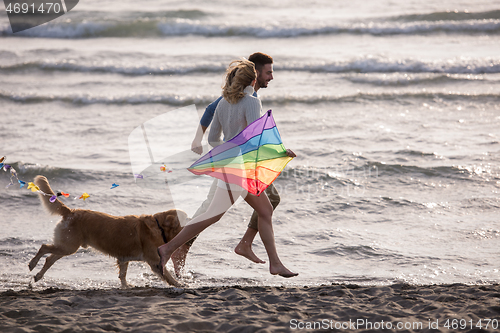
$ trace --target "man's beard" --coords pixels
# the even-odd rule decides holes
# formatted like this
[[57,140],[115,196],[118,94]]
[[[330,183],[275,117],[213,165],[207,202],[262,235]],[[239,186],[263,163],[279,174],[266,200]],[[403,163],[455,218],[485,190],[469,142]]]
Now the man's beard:
[[256,82],[259,84],[259,88],[267,88],[268,84],[268,82],[266,81],[258,82],[260,81]]

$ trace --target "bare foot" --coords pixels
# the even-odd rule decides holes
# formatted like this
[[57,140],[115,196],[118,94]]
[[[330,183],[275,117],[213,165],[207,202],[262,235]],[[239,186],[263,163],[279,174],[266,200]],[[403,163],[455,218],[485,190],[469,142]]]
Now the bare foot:
[[270,267],[270,273],[273,275],[278,275],[287,278],[294,277],[300,275],[297,273],[295,273],[287,269],[287,268],[283,266],[281,267]]
[[244,257],[256,263],[260,263],[262,264],[266,262],[262,260],[255,255],[250,246],[246,246],[246,245],[240,243],[235,249],[235,253]]

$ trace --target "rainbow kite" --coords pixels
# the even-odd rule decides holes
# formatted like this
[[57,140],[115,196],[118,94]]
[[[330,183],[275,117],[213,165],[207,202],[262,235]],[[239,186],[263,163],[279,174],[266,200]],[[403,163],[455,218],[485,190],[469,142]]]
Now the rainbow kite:
[[292,158],[287,155],[270,109],[260,118],[254,121],[236,136],[223,144],[214,148],[190,166],[188,170],[197,175],[209,175],[223,181],[241,186],[250,193],[259,196],[278,176]]

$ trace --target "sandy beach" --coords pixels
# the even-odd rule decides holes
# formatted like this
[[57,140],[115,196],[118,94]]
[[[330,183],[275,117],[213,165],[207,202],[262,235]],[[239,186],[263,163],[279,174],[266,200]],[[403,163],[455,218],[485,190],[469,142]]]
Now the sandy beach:
[[52,288],[39,291],[6,291],[0,295],[0,332],[154,332],[254,332],[341,331],[374,332],[378,331],[419,332],[499,332],[500,308],[500,285],[471,286],[462,284],[418,286],[403,284],[396,284],[389,286],[367,286],[334,284],[314,287],[206,287],[194,289],[159,288],[135,288],[127,290],[80,290],[76,291]]
[[[19,332],[374,332],[500,332],[500,221],[500,0],[425,0],[251,1],[131,1],[85,0],[46,23],[14,34],[7,11],[0,11],[0,157],[5,156],[0,172],[0,333]],[[196,176],[187,170],[201,156],[190,149],[204,110],[221,95],[226,69],[231,62],[256,52],[273,56],[273,77],[266,88],[257,91],[264,112],[271,110],[284,145],[297,155],[273,183],[281,198],[272,218],[277,251],[285,266],[300,275],[290,280],[270,275],[268,265],[258,265],[233,251],[246,231],[253,209],[244,202],[234,205],[220,221],[202,232],[190,249],[180,289],[164,284],[143,261],[131,264],[126,279],[134,288],[121,290],[114,259],[87,247],[54,263],[41,282],[33,283],[33,276],[42,268],[45,258],[31,272],[27,266],[43,244],[51,244],[59,217],[47,214],[29,183],[39,174],[46,177],[68,207],[101,212],[116,216],[153,214],[177,207],[192,217],[205,200],[214,180]],[[269,260],[259,235],[251,245],[260,259]],[[209,151],[208,130],[201,144]],[[33,10],[25,18],[38,17]]]

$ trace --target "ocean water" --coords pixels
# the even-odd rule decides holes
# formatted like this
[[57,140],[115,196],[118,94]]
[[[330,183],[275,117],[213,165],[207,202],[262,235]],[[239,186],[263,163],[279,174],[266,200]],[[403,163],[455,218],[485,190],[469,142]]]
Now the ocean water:
[[[154,213],[176,207],[191,213],[204,199],[210,180],[178,180],[172,156],[181,153],[194,161],[197,155],[189,153],[189,144],[203,109],[220,94],[224,71],[230,61],[260,50],[274,57],[274,80],[259,93],[264,109],[272,109],[285,146],[298,154],[275,182],[282,198],[273,218],[278,251],[285,265],[301,275],[290,280],[269,275],[267,265],[254,264],[232,252],[245,230],[252,210],[243,202],[235,206],[217,224],[204,231],[192,247],[182,280],[190,286],[249,285],[308,285],[338,283],[381,284],[404,282],[415,284],[468,283],[500,283],[499,247],[500,243],[500,7],[497,1],[348,1],[261,1],[243,4],[227,0],[179,2],[155,0],[143,3],[85,0],[64,16],[39,27],[12,34],[4,7],[0,5],[0,153],[25,182],[40,174],[48,177],[53,189],[70,193],[70,197],[61,199],[70,207],[95,210],[117,215]],[[10,173],[0,170],[0,290],[57,287],[76,289],[120,287],[113,259],[90,249],[80,249],[75,255],[59,260],[37,284],[31,278],[41,268],[43,259],[32,273],[27,265],[42,243],[50,243],[58,218],[45,213],[35,193],[20,187]],[[134,159],[143,157],[129,139],[144,124],[161,124],[165,130],[150,140],[161,153],[152,164],[154,169],[163,164],[173,168],[168,195],[161,175],[144,185],[134,180]],[[130,283],[139,286],[165,286],[144,264],[133,262],[127,275]],[[254,251],[267,260],[261,240],[255,239]],[[85,201],[77,198],[84,192],[91,196]]]

